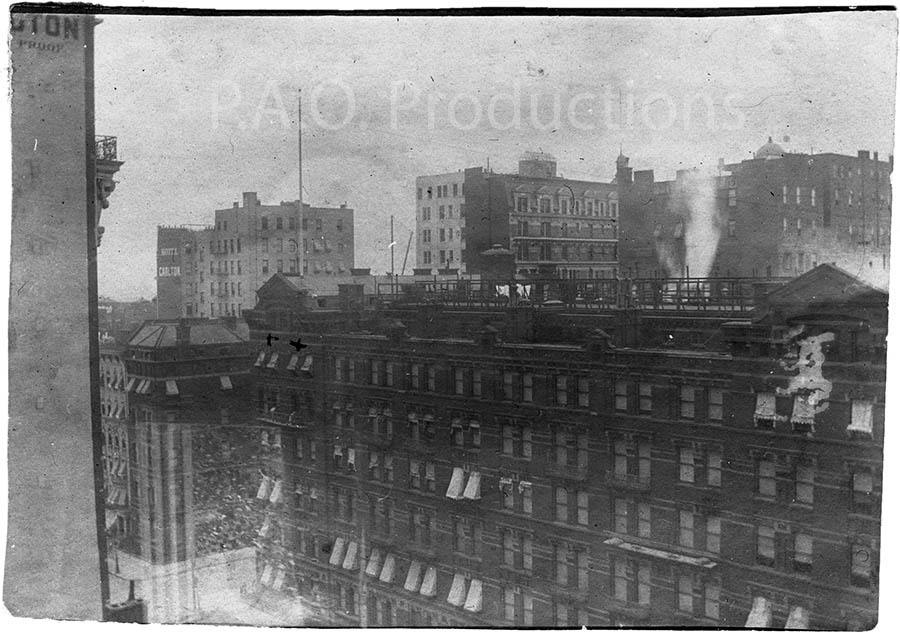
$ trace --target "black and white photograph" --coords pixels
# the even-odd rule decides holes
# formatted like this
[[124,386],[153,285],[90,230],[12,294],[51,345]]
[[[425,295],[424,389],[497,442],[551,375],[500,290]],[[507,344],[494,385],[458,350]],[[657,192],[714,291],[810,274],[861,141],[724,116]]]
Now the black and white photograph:
[[352,7],[111,5],[25,3],[9,5],[8,82],[10,166],[7,480],[3,596],[8,631],[55,620],[56,631],[96,622],[322,628],[629,629],[780,629],[862,631],[900,622],[890,597],[899,574],[883,493],[897,470],[885,457],[885,421],[898,409],[888,388],[888,320],[898,32],[895,6],[628,8]]

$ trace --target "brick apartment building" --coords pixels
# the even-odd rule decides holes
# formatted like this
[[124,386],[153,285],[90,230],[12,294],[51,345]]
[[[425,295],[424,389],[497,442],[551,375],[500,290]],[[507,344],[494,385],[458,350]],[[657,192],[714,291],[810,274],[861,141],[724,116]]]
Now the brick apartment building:
[[750,304],[580,310],[456,308],[425,304],[360,311],[344,288],[344,310],[322,310],[278,275],[260,291],[260,304],[246,315],[258,353],[253,367],[259,424],[269,451],[258,488],[260,584],[264,591],[295,596],[308,604],[322,624],[346,626],[678,626],[864,629],[876,619],[885,378],[886,294],[829,265],[822,265],[792,281],[759,284]]
[[[617,173],[621,203],[620,234],[620,254],[623,276],[642,277],[798,276],[822,263],[833,263],[882,288],[887,288],[890,259],[890,227],[892,155],[887,161],[879,160],[878,152],[859,151],[856,157],[827,153],[809,154],[788,152],[770,139],[750,159],[730,164],[720,163],[717,175],[705,177],[688,170],[681,170],[674,181],[656,182],[652,170],[632,171],[625,156],[620,156]],[[698,263],[691,270],[691,259]]]
[[297,201],[282,202],[278,205],[262,205],[255,192],[244,192],[242,203],[235,202],[232,208],[215,210],[215,224],[205,228],[158,226],[157,245],[157,291],[160,318],[240,316],[243,310],[255,305],[255,291],[277,272],[296,273],[330,286],[336,291],[337,279],[349,278],[354,262],[353,210],[344,206],[337,208],[314,207],[304,204],[301,215]]
[[555,158],[542,154],[526,154],[520,162],[517,174],[497,174],[479,167],[450,174],[418,177],[416,181],[417,225],[417,271],[429,274],[432,270],[458,269],[463,273],[486,273],[490,267],[482,254],[497,245],[513,252],[516,275],[521,277],[534,276],[593,279],[614,277],[618,268],[616,224],[618,213],[618,189],[615,184],[568,179],[557,175]]

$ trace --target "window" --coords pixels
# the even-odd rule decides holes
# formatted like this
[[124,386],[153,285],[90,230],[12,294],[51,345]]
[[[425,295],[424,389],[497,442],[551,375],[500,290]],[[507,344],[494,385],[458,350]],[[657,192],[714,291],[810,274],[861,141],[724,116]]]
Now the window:
[[852,476],[852,508],[854,512],[861,513],[870,513],[872,510],[873,476],[871,470],[865,469],[861,469],[854,472]]
[[639,404],[641,413],[648,413],[652,412],[653,405],[652,392],[652,384],[641,382],[639,385],[639,396],[640,400]]
[[465,388],[464,390],[465,382],[465,370],[461,368],[454,368],[454,393],[457,395],[465,395]]
[[579,491],[576,496],[577,502],[577,524],[586,526],[589,525],[589,504],[587,491]]
[[540,222],[540,237],[551,237],[551,226],[550,222]]
[[323,228],[323,221],[321,218],[317,218],[319,219],[316,219],[316,231],[321,233],[321,232]]
[[694,546],[694,517],[693,512],[682,510],[679,513],[679,543],[682,547],[693,548]]
[[712,581],[707,581],[704,587],[704,613],[705,617],[715,620],[719,620],[720,583],[716,580]]
[[559,430],[554,433],[555,439],[555,460],[556,464],[563,466],[567,465],[568,461],[568,432]]
[[556,403],[561,406],[566,406],[568,403],[568,378],[565,376],[556,376]]
[[628,474],[628,454],[626,442],[621,439],[614,440],[614,473],[617,478],[625,478]]
[[533,375],[529,373],[523,375],[522,379],[523,387],[523,391],[522,398],[524,402],[533,402]]
[[773,566],[775,557],[775,533],[773,528],[766,526],[759,526],[757,529],[757,562],[762,565]]
[[473,378],[472,391],[474,396],[480,397],[482,394],[482,371],[479,369],[475,369],[473,372]]
[[689,575],[681,574],[678,578],[678,610],[687,613],[693,613],[693,578]]
[[628,411],[628,383],[625,381],[615,381],[615,409],[621,411]]
[[812,566],[813,546],[812,537],[804,533],[796,533],[794,536],[794,551],[793,566],[795,571],[806,573],[810,571]]
[[410,487],[417,489],[421,489],[421,482],[420,461],[411,459],[409,462],[409,477]]
[[556,487],[555,492],[555,517],[557,521],[564,522],[568,522],[568,493],[566,489],[562,487]]
[[558,544],[554,546],[556,573],[556,580],[557,584],[564,587],[569,584],[569,566],[567,545]]
[[261,229],[263,230],[267,230],[268,228],[268,218],[265,216],[261,216],[260,220],[261,224]]
[[645,503],[638,503],[638,536],[642,538],[651,538],[651,508],[649,504]]
[[721,487],[722,475],[722,455],[720,451],[712,448],[707,454],[707,485],[713,487]]
[[268,268],[268,260],[262,260],[262,273],[267,273],[269,272]]
[[430,365],[427,369],[427,390],[434,393],[436,386],[436,368]]
[[680,393],[680,414],[682,418],[689,419],[693,419],[695,415],[695,408],[696,390],[690,386],[682,386]]
[[732,188],[728,190],[728,206],[733,207],[737,206],[737,200],[736,193],[737,195],[736,189]]
[[758,494],[763,497],[774,498],[776,494],[776,480],[775,463],[770,459],[760,459],[757,464],[758,480]]
[[815,207],[816,203],[816,192],[815,188],[811,188],[810,191],[810,205],[814,207]]
[[814,482],[815,470],[813,466],[805,464],[797,464],[795,471],[795,496],[794,501],[801,504],[812,505],[814,496]]
[[787,185],[783,185],[782,188],[782,202],[783,204],[787,204],[788,193],[788,189]]
[[708,394],[708,419],[712,421],[721,421],[723,418],[723,391],[720,389],[709,389]]
[[719,517],[711,516],[706,516],[706,551],[716,554],[720,553],[721,539],[721,520]]
[[628,509],[629,504],[627,500],[622,498],[616,498],[614,501],[614,521],[613,530],[618,533],[623,534],[628,534],[628,516],[629,514]]
[[590,401],[590,390],[589,392],[590,384],[589,379],[584,377],[577,378],[578,400],[578,407],[589,407]]
[[679,480],[683,482],[693,483],[695,481],[694,474],[695,476],[694,452],[692,447],[681,447],[679,450]]
[[799,186],[795,188],[795,201],[796,205],[800,205],[801,203],[801,189]]
[[513,372],[505,371],[503,374],[503,395],[504,399],[509,400],[513,400],[513,394],[514,376]]

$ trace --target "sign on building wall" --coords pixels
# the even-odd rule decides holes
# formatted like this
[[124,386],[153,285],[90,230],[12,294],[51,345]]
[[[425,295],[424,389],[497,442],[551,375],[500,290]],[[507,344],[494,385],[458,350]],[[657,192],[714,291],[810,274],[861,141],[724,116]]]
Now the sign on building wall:
[[88,315],[91,303],[88,227],[93,231],[93,132],[92,75],[93,16],[17,13],[13,6],[9,40],[11,68],[12,156],[11,289],[9,325],[9,404],[11,433],[9,437],[9,518],[3,603],[13,614],[35,618],[100,619],[103,611],[92,439],[91,354]]

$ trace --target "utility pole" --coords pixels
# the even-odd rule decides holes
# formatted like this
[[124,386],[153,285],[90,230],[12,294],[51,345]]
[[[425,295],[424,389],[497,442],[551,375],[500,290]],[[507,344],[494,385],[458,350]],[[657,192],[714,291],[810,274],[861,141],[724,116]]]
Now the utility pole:
[[395,216],[391,215],[390,220],[390,242],[391,264],[391,290],[393,296],[396,292],[395,286],[394,263],[394,217]]

